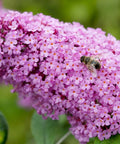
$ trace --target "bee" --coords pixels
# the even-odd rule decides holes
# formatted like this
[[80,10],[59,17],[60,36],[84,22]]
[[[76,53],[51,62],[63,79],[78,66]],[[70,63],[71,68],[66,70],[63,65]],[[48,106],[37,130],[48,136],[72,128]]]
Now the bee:
[[97,70],[100,70],[101,66],[100,62],[98,61],[94,58],[85,56],[81,56],[80,60],[82,64],[83,63],[84,63],[93,75],[94,76],[96,77],[97,75]]

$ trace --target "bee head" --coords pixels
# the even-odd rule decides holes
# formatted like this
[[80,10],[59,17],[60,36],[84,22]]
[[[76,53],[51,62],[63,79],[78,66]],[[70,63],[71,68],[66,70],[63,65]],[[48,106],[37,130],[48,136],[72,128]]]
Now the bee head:
[[81,56],[80,60],[82,64],[83,61],[84,63],[85,56]]
[[95,67],[98,71],[101,67],[101,66],[99,62],[98,61],[95,65]]

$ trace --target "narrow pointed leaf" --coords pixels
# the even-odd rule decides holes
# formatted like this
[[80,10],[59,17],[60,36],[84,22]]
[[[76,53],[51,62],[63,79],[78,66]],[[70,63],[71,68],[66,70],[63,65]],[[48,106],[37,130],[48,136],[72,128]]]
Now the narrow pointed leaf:
[[0,144],[5,144],[7,139],[8,133],[8,125],[2,113],[0,111]]

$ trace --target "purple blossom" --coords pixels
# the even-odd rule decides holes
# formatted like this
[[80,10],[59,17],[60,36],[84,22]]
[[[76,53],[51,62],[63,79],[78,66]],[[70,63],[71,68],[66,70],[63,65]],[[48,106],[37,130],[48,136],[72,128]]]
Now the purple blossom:
[[8,27],[12,30],[16,30],[18,26],[17,21],[12,21],[10,25]]
[[8,37],[4,43],[5,46],[13,47],[15,47],[13,46],[17,44],[17,40],[11,39],[9,38]]
[[[106,36],[104,32],[99,28],[95,29],[91,28],[86,29],[78,23],[63,23],[58,20],[42,14],[34,15],[26,12],[20,13],[16,11],[6,10],[0,10],[0,76],[1,82],[3,81],[8,84],[12,84],[14,88],[11,92],[17,92],[20,98],[20,102],[25,106],[31,105],[40,114],[45,118],[50,117],[53,119],[58,119],[58,116],[62,114],[66,114],[71,127],[70,129],[72,133],[81,143],[85,143],[89,141],[89,138],[97,136],[100,140],[108,139],[112,135],[120,133],[120,56],[120,41],[116,40],[113,36],[109,34]],[[96,77],[89,70],[86,65],[80,62],[80,57],[84,55],[87,56],[93,56],[98,57],[102,68],[97,72]]]

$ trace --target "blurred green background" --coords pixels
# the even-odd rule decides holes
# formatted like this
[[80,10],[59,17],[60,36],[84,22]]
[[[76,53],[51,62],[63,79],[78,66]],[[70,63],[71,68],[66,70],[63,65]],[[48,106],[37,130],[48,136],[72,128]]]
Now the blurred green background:
[[86,27],[91,27],[95,28],[99,27],[101,28],[108,33],[110,33],[116,37],[116,38],[120,39],[120,0],[19,0],[21,1],[15,0],[3,0],[4,6],[7,8],[22,11],[20,12],[27,11],[31,11],[35,14],[38,13],[42,13],[46,15],[50,15],[55,18],[57,18],[62,21],[69,22],[77,21],[84,25]]
[[[98,27],[103,29],[106,33],[110,33],[118,39],[120,39],[120,0],[19,0],[21,1],[15,0],[3,0],[3,4],[5,8],[10,9],[21,11],[21,12],[26,11],[31,11],[35,14],[40,13],[42,13],[46,15],[51,15],[52,17],[57,18],[61,21],[68,22],[72,22],[74,21],[79,22],[87,28],[87,27],[91,27],[96,28]],[[5,116],[8,122],[9,126],[9,135],[8,139],[7,144],[35,144],[35,143],[31,134],[30,129],[30,122],[33,111],[31,110],[27,110],[23,108],[20,107],[17,102],[17,94],[11,94],[10,92],[11,86],[1,86],[0,89],[0,110]],[[72,140],[72,144],[78,144],[75,139],[74,141],[72,136],[63,143],[65,144],[71,144],[70,140],[71,142]]]

